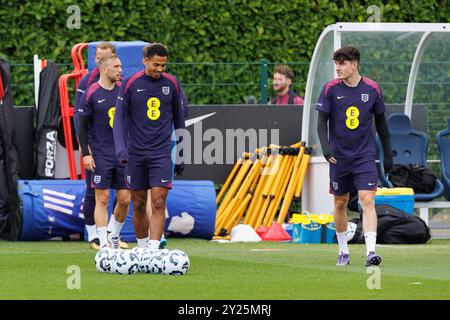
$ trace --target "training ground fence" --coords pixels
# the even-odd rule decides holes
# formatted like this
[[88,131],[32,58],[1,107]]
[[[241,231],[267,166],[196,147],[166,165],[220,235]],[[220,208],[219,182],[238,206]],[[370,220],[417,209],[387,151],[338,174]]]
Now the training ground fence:
[[[286,64],[294,71],[295,77],[291,89],[304,98],[306,82],[309,66],[309,62],[305,61],[293,62],[270,62],[264,59],[254,62],[175,62],[168,65],[167,71],[177,76],[185,90],[190,105],[234,104],[264,104],[276,95],[272,87],[273,68],[278,64]],[[444,129],[447,124],[446,120],[450,115],[450,61],[436,61],[428,62],[424,61],[421,65],[416,84],[414,98],[414,103],[427,106],[428,134],[430,138],[429,155],[429,160],[438,160],[439,156],[436,144],[433,140],[437,132]],[[362,62],[360,69],[362,75],[367,75],[379,83],[386,103],[393,104],[404,103],[407,86],[407,79],[398,75],[405,75],[406,70],[410,70],[411,62],[393,61],[377,61],[375,62]],[[11,71],[14,106],[27,106],[34,105],[34,81],[33,64],[23,63],[11,63]],[[62,74],[69,73],[73,69],[72,64],[58,63]]]
[[[304,98],[309,61],[285,62],[271,62],[265,59],[252,62],[179,62],[169,63],[167,72],[176,75],[185,90],[190,105],[202,106],[213,105],[266,104],[270,98],[276,95],[272,87],[273,68],[278,64],[286,64],[294,71],[295,77],[291,89]],[[441,173],[438,148],[436,142],[436,133],[447,127],[447,120],[450,116],[450,61],[423,61],[420,66],[414,94],[414,105],[422,105],[426,107],[427,129],[429,140],[428,160],[430,168],[440,177]],[[360,73],[378,82],[381,88],[386,104],[404,104],[408,81],[403,75],[410,73],[411,61],[379,61],[369,62],[361,61]],[[34,106],[34,72],[32,63],[10,62],[13,97],[14,106]],[[72,63],[57,63],[62,74],[70,73],[73,67]],[[73,86],[69,86],[69,97],[73,97]],[[330,65],[335,63],[330,59]]]

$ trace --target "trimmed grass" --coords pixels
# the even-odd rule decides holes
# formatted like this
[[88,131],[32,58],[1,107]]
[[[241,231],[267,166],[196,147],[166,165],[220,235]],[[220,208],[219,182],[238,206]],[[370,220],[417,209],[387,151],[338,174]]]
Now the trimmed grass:
[[[89,249],[85,242],[0,242],[0,299],[102,299],[217,300],[244,299],[255,300],[272,299],[276,300],[303,299],[450,299],[450,240],[434,240],[425,245],[379,245],[377,251],[383,259],[380,275],[380,289],[368,289],[367,283],[373,283],[374,273],[368,273],[365,265],[365,245],[350,245],[351,255],[351,264],[343,268],[336,267],[337,245],[322,244],[318,245],[303,245],[288,243],[227,243],[223,244],[197,239],[176,239],[170,238],[168,249],[176,248],[186,252],[190,257],[191,265],[189,272],[183,276],[172,276],[148,274],[118,275],[97,272],[94,265],[95,251]],[[67,289],[67,283],[72,274],[67,273],[68,267],[73,265],[80,267],[81,289]]]

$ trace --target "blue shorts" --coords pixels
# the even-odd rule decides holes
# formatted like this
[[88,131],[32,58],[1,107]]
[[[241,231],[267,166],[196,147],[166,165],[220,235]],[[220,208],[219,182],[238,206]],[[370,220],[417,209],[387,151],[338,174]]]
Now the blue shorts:
[[128,189],[125,178],[125,173],[126,169],[125,165],[118,162],[115,156],[94,156],[95,167],[91,180],[93,188],[98,189],[108,189],[112,188],[117,190],[122,189]]
[[163,187],[168,189],[172,189],[172,180],[173,176],[172,171],[172,161],[171,154],[163,155],[154,155],[148,156],[129,154],[128,164],[126,170],[126,180],[130,190],[146,190],[155,187]]
[[343,195],[347,193],[362,190],[370,190],[374,191],[377,190],[377,170],[375,160],[371,157],[363,157],[365,158],[344,159],[342,158],[338,159],[336,164],[330,164],[330,181],[329,192],[334,195]]

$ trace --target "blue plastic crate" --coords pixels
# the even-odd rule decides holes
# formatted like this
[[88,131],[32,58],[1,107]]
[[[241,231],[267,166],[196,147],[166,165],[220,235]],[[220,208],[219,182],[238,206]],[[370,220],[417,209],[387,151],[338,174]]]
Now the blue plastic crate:
[[[386,204],[396,208],[408,214],[413,214],[415,200],[414,199],[414,194],[412,188],[384,188],[382,189],[378,189],[375,198],[375,205],[380,204]],[[358,201],[358,206],[360,209],[360,205]]]
[[414,204],[414,196],[412,195],[376,195],[375,198],[375,205],[378,204],[386,204],[396,208],[408,214],[413,214]]

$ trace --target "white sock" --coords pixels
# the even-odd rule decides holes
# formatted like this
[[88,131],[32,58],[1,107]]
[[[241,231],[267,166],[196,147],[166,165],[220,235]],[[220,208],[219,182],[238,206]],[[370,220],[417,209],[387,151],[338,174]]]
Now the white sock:
[[339,253],[342,253],[349,254],[348,244],[347,243],[346,232],[338,233],[337,231],[336,234],[339,246]]
[[98,227],[97,229],[98,237],[99,235],[100,245],[101,247],[108,246],[107,235],[107,227]]
[[114,222],[113,228],[111,234],[112,237],[118,237],[120,236],[120,232],[124,223],[121,223],[116,220]]
[[158,248],[159,250],[160,242],[159,240],[158,240],[149,240],[148,243],[149,248],[157,250]]
[[376,242],[377,233],[375,232],[368,232],[364,234],[366,246],[366,251],[367,255],[371,252],[375,252]]
[[107,229],[108,233],[111,233],[113,231],[114,225],[116,221],[114,215],[115,214],[111,214]]
[[138,239],[137,238],[138,246],[141,247],[147,247],[148,245],[149,238],[147,236],[146,238]]
[[90,242],[96,238],[98,238],[97,229],[95,224],[93,225],[85,225],[86,227],[87,232],[88,236],[88,242]]

